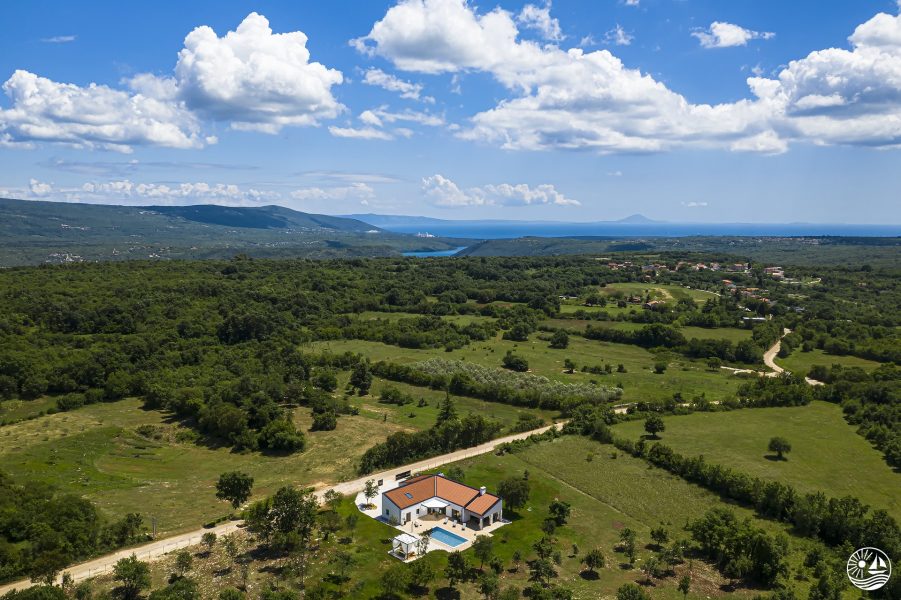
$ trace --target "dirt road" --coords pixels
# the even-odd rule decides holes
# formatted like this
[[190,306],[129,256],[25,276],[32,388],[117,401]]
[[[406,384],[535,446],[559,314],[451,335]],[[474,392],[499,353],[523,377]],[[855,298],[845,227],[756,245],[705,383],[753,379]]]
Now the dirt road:
[[[153,561],[169,553],[201,542],[203,533],[212,532],[219,536],[226,535],[239,529],[239,522],[233,521],[209,529],[203,528],[163,539],[153,541],[133,548],[125,549],[82,563],[69,567],[65,572],[69,573],[76,582],[111,571],[116,562],[133,554],[143,561]],[[407,471],[415,472],[426,470],[468,458],[492,452],[501,444],[525,438],[533,434],[543,433],[553,427],[560,429],[564,423],[558,423],[526,432],[499,438],[478,446],[461,450],[376,473],[331,486],[323,486],[315,491],[320,500],[326,490],[333,489],[345,495],[353,495],[363,490],[366,481],[370,479],[381,480],[394,479],[397,474]],[[0,586],[0,596],[14,589],[25,589],[33,585],[29,580],[21,580]]]

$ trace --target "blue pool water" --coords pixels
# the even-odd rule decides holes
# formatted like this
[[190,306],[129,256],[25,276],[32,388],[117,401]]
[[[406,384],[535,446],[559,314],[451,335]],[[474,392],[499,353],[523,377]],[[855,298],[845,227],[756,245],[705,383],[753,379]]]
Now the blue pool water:
[[430,530],[430,537],[451,547],[455,547],[466,542],[466,539],[462,537],[438,527],[435,527]]

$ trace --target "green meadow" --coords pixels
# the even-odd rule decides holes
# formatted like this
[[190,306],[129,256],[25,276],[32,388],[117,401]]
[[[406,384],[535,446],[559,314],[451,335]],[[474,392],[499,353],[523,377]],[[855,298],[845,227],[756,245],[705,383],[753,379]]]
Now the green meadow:
[[[896,519],[901,519],[901,497],[898,493],[901,476],[887,466],[881,455],[844,420],[840,406],[823,402],[813,402],[809,406],[749,409],[726,412],[701,413],[663,418],[667,429],[661,434],[662,442],[685,456],[704,455],[708,461],[731,467],[748,474],[793,485],[800,492],[822,491],[828,496],[838,497],[852,495],[875,508],[887,509]],[[792,449],[782,461],[775,460],[767,448],[770,437],[782,436],[791,443]],[[644,433],[642,421],[631,421],[614,426],[615,433],[629,439],[636,439]]]

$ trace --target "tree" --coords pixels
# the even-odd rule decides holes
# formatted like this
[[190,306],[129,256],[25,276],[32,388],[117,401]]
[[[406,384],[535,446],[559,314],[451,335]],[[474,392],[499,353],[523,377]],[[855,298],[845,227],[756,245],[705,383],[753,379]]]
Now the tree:
[[319,529],[322,531],[324,539],[328,540],[331,534],[336,533],[341,529],[342,522],[340,516],[334,511],[327,511],[320,515]]
[[475,555],[480,561],[479,569],[482,570],[485,563],[489,561],[492,557],[494,552],[493,543],[493,538],[485,535],[478,535],[473,542],[472,547]]
[[411,576],[409,568],[405,564],[401,563],[392,566],[383,572],[380,582],[385,596],[390,597],[398,597],[408,588],[411,582]]
[[337,428],[338,419],[337,418],[337,413],[333,410],[326,410],[322,412],[313,413],[313,420],[310,429],[312,431],[332,431]]
[[368,361],[362,360],[353,368],[349,382],[352,387],[356,389],[359,396],[364,396],[368,394],[373,379]]
[[616,600],[650,600],[650,596],[639,586],[633,583],[628,583],[620,587],[617,591],[616,596]]
[[665,430],[665,425],[662,418],[658,415],[654,414],[647,417],[644,424],[644,428],[646,432],[656,439],[660,436],[657,435]]
[[336,512],[338,508],[343,500],[344,496],[342,493],[337,491],[333,489],[328,489],[323,495],[323,499],[326,505],[328,505],[330,510]]
[[32,582],[39,583],[50,586],[54,581],[60,572],[69,562],[65,554],[56,549],[41,552],[32,558],[27,571]]
[[621,547],[629,559],[630,564],[634,564],[636,556],[636,535],[634,531],[629,528],[626,528],[621,531],[620,536]]
[[445,423],[455,421],[458,419],[455,404],[449,392],[445,391],[445,397],[439,408],[439,412],[436,421],[436,426]]
[[336,566],[338,571],[338,577],[341,582],[346,581],[347,579],[346,573],[356,562],[356,561],[351,553],[342,550],[336,553],[330,562]]
[[422,531],[416,543],[416,552],[420,557],[424,555],[428,552],[428,548],[430,544],[431,538],[430,531]]
[[282,418],[271,421],[265,425],[259,434],[258,440],[260,447],[275,452],[291,453],[301,451],[305,448],[305,437],[303,432],[297,430],[293,422],[285,418]]
[[374,479],[370,479],[365,482],[364,487],[364,496],[367,501],[367,507],[371,507],[372,505],[371,499],[377,496],[379,492],[379,487]]
[[201,541],[207,548],[207,555],[211,552],[217,540],[217,535],[213,532],[207,532],[202,535]]
[[151,584],[150,573],[150,569],[148,564],[138,560],[134,553],[130,557],[121,559],[114,565],[113,574],[114,580],[120,583],[118,591],[123,600],[136,600],[140,594],[141,590],[149,588]]
[[245,600],[245,594],[239,590],[235,588],[224,588],[219,594],[219,600]]
[[571,512],[571,506],[569,503],[555,499],[550,505],[549,508],[550,517],[558,527],[566,524]]
[[450,588],[455,589],[457,584],[468,579],[469,575],[470,567],[465,556],[458,551],[449,554],[448,561],[444,574],[448,580]]
[[216,497],[221,500],[225,500],[229,501],[234,509],[236,509],[249,499],[254,481],[253,477],[245,473],[236,471],[221,474],[216,486]]
[[430,562],[426,560],[418,560],[413,562],[410,569],[411,573],[411,584],[421,590],[425,590],[428,586],[435,578],[436,574],[434,569]]
[[770,439],[768,446],[768,450],[777,454],[777,460],[785,460],[784,454],[791,452],[791,444],[784,438],[776,436]]
[[569,358],[564,359],[564,368],[568,374],[573,374],[577,366],[575,362]]
[[654,372],[657,374],[664,374],[667,369],[667,363],[665,362],[659,361],[654,364]]
[[226,555],[228,556],[232,563],[236,563],[239,553],[239,549],[234,535],[228,535],[223,537],[223,545]]
[[178,577],[170,580],[169,584],[164,588],[155,590],[148,596],[148,600],[200,600],[200,595],[197,584],[194,580],[186,577]]
[[498,575],[492,571],[480,574],[478,585],[480,593],[484,596],[485,600],[497,600],[500,593],[500,585]]
[[499,482],[497,490],[499,495],[503,500],[506,507],[514,511],[525,506],[528,501],[530,492],[530,488],[528,480],[520,478],[509,478]]
[[527,372],[529,368],[528,362],[523,358],[512,353],[509,349],[502,360],[502,366],[507,369],[518,372]]
[[586,565],[588,572],[595,576],[597,575],[596,570],[605,566],[605,557],[600,548],[594,548],[586,553],[581,562]]
[[644,573],[649,584],[653,584],[653,579],[660,575],[660,569],[659,560],[653,556],[646,559],[641,567],[642,572]]
[[550,584],[550,579],[557,576],[557,572],[551,559],[554,555],[554,547],[552,539],[548,536],[544,536],[535,543],[533,547],[537,555],[536,559],[529,563],[530,575],[530,580],[540,583],[544,587]]
[[557,330],[552,336],[550,342],[549,347],[553,349],[564,349],[568,347],[569,341],[569,336],[565,331],[561,330]]
[[193,563],[193,558],[190,552],[186,550],[181,550],[176,555],[175,568],[179,575],[184,576],[191,570]]
[[689,575],[685,575],[680,578],[678,585],[678,589],[683,595],[686,599],[689,592],[690,592],[691,582],[691,578]]
[[312,377],[312,382],[314,386],[328,392],[333,392],[337,387],[337,377],[334,371],[330,369],[321,369]]
[[655,543],[658,549],[662,548],[666,544],[668,543],[669,539],[668,531],[662,526],[652,529],[650,533],[651,538]]

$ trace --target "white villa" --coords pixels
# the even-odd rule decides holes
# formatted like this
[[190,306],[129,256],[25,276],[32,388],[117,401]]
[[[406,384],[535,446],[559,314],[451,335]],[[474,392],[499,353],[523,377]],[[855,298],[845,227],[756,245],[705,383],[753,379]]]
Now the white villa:
[[444,518],[460,523],[471,529],[480,530],[503,520],[503,502],[501,498],[486,492],[486,487],[476,489],[446,478],[441,474],[436,475],[425,475],[408,479],[395,488],[382,494],[381,503],[381,517],[390,522],[402,525],[425,517],[437,520]]

